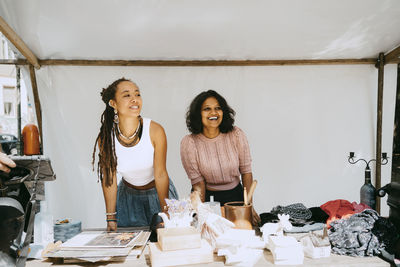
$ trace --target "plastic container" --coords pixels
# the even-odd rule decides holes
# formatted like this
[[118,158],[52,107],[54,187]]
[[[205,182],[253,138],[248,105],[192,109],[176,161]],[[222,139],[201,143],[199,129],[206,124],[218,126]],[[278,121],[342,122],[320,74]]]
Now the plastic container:
[[27,124],[23,129],[22,133],[24,148],[24,155],[36,155],[40,154],[40,150],[39,133],[37,126],[33,124]]
[[81,232],[81,222],[79,221],[74,220],[70,219],[65,219],[63,220],[59,220],[55,222],[54,227],[54,240],[57,241],[61,240],[59,241],[65,242]]
[[36,214],[34,224],[34,243],[43,245],[45,247],[50,243],[54,243],[53,216],[48,212],[47,208],[47,204],[46,201],[41,201],[40,204],[40,212]]
[[214,196],[210,196],[210,202],[205,202],[206,206],[207,204],[213,212],[214,213],[220,216],[222,216],[221,213],[221,209],[220,202],[214,201]]

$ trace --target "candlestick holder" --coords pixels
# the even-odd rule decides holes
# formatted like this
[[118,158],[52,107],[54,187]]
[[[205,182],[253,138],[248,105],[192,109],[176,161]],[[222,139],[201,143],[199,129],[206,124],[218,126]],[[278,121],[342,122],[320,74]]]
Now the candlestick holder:
[[[376,208],[376,191],[375,187],[371,184],[371,170],[369,164],[374,161],[376,162],[376,159],[371,159],[368,161],[365,159],[361,158],[357,160],[355,160],[355,153],[350,151],[348,161],[351,164],[355,164],[361,161],[362,161],[366,164],[365,171],[365,184],[361,187],[360,192],[360,203],[366,204],[367,205],[371,208],[375,210]],[[388,162],[388,160],[387,153],[383,152],[380,164],[385,166]]]

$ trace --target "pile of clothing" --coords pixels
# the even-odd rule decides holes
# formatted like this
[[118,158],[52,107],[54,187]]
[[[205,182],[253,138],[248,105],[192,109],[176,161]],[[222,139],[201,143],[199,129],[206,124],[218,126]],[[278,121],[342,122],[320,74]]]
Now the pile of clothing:
[[261,222],[262,226],[266,223],[275,223],[279,222],[278,214],[286,214],[290,216],[289,222],[294,226],[291,230],[285,230],[285,232],[290,233],[306,233],[312,231],[318,230],[322,230],[325,226],[326,220],[330,217],[319,207],[307,208],[304,204],[300,203],[296,203],[286,206],[277,206],[272,209],[269,213],[264,213],[260,214]]
[[348,200],[338,199],[326,203],[320,206],[329,216],[327,223],[329,230],[329,238],[332,246],[332,250],[335,254],[354,256],[371,256],[380,255],[383,250],[390,253],[394,253],[394,246],[399,237],[398,231],[394,225],[386,218],[382,217],[374,210],[370,209],[367,205],[355,202],[351,203]]
[[340,199],[326,202],[319,207],[307,208],[301,203],[297,203],[286,206],[276,206],[268,213],[262,213],[260,216],[262,225],[268,222],[279,222],[277,214],[290,214],[290,221],[294,227],[290,232],[305,233],[322,229],[326,226],[329,228],[328,234],[333,253],[342,255],[357,256],[372,256],[379,255],[384,252],[394,254],[395,246],[400,237],[398,230],[387,218],[380,217],[378,213],[364,204],[352,203],[346,200]]
[[375,210],[367,209],[359,213],[357,213],[346,219],[341,219],[330,222],[329,237],[332,246],[332,250],[335,254],[354,256],[370,256],[379,255],[384,248],[389,252],[393,250],[396,242],[399,237],[395,226],[387,219],[379,216]]

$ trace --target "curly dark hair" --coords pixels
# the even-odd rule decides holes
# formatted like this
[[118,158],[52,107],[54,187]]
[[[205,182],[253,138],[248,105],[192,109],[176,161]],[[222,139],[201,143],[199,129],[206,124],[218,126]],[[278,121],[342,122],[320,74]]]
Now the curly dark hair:
[[92,156],[92,165],[94,171],[95,156],[97,145],[99,148],[97,174],[102,182],[104,177],[106,186],[111,186],[113,177],[116,173],[117,159],[115,151],[115,147],[114,140],[115,135],[113,130],[114,124],[114,109],[109,105],[109,101],[115,98],[115,94],[117,90],[117,86],[122,82],[127,81],[133,82],[130,80],[123,77],[110,84],[107,88],[103,88],[100,94],[103,101],[106,105],[105,109],[101,116],[101,124],[100,131],[96,139]]
[[201,109],[202,105],[206,99],[210,97],[214,97],[218,102],[223,112],[223,118],[221,123],[219,127],[220,132],[227,133],[233,130],[234,122],[235,111],[228,105],[226,100],[219,94],[213,90],[209,90],[202,92],[193,99],[186,114],[186,124],[189,131],[193,134],[198,134],[203,131],[203,127],[201,113]]

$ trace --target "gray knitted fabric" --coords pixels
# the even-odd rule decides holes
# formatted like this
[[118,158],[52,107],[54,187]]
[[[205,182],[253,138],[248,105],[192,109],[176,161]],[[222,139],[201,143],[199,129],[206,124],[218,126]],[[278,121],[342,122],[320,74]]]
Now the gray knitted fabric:
[[329,237],[332,247],[332,252],[340,255],[359,256],[371,256],[380,254],[380,250],[384,248],[384,244],[379,242],[378,238],[372,232],[372,228],[374,227],[374,223],[378,220],[379,216],[377,212],[371,209],[367,209],[360,213],[354,214],[350,218],[337,220],[330,223],[331,228],[329,230]]
[[286,206],[277,206],[272,209],[271,213],[274,214],[289,214],[291,219],[296,219],[307,220],[311,218],[312,216],[312,212],[301,203],[297,203]]
[[293,226],[291,230],[288,230],[284,229],[284,232],[287,233],[307,233],[312,231],[321,230],[327,225],[323,223],[314,223],[312,224],[307,224],[303,226],[299,227],[297,226]]

